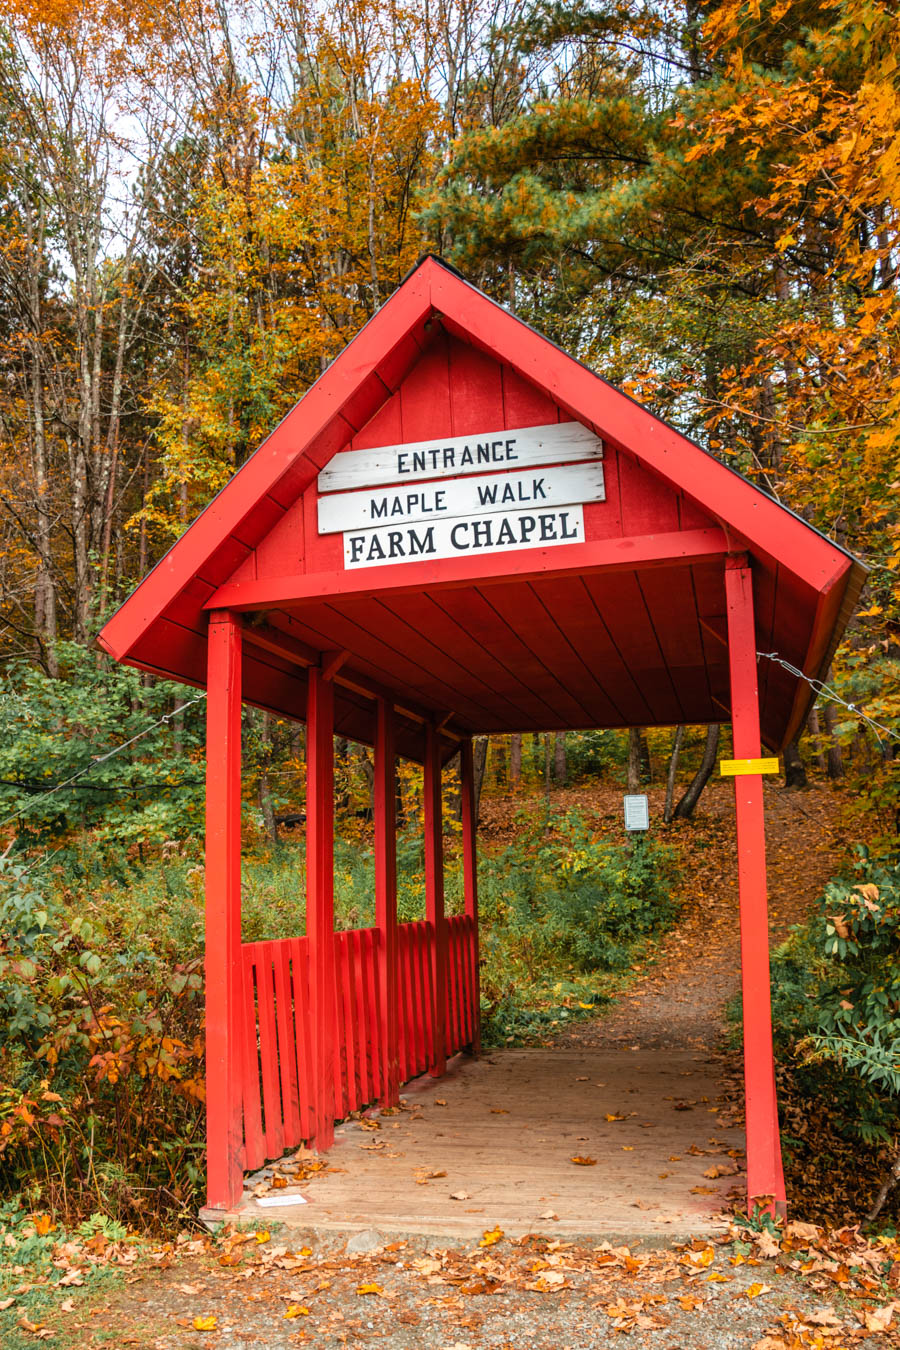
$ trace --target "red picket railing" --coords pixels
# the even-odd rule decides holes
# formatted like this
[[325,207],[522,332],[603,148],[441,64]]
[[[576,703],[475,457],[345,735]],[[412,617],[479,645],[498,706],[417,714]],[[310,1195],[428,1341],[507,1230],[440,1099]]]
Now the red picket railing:
[[[312,1137],[314,1080],[307,938],[303,937],[243,944],[244,1038],[243,1074],[244,1170],[252,1170]],[[380,1098],[385,1058],[380,1014],[379,971],[380,932],[371,927],[335,933],[335,1026],[334,1093],[336,1121]],[[404,1082],[425,1071],[436,1059],[435,944],[433,926],[424,920],[398,925],[398,1058]],[[476,1040],[478,1023],[477,936],[472,916],[448,917],[445,1028],[447,1056]]]

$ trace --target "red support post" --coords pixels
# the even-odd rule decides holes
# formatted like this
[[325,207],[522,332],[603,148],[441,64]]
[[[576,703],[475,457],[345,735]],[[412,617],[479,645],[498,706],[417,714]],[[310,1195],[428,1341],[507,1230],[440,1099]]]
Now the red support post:
[[381,1074],[381,1105],[394,1106],[399,1101],[398,952],[396,876],[396,824],[395,724],[393,707],[384,699],[378,699],[374,764],[374,804],[376,895],[376,924],[379,934],[379,999]]
[[[761,774],[735,776],[735,791],[740,919],[746,1114],[748,1205],[774,1206],[777,1212],[784,1212],[785,1197],[775,1083],[771,1003],[764,808]],[[728,628],[734,758],[760,758],[761,748],[752,575],[745,556],[726,559],[725,581]]]
[[442,815],[442,771],[439,735],[435,726],[428,722],[426,729],[424,772],[424,820],[426,917],[433,934],[433,980],[434,1002],[432,1022],[433,1048],[429,1074],[440,1077],[446,1070],[446,996],[448,945],[444,901],[443,836]]
[[334,843],[333,740],[334,714],[333,685],[317,667],[309,669],[307,712],[307,937],[308,941],[310,1010],[313,1029],[313,1075],[314,1081],[313,1142],[320,1152],[333,1144],[335,1111],[334,1066],[336,1047],[336,1024],[333,849]]
[[213,611],[209,625],[207,669],[207,775],[206,779],[205,926],[207,1179],[207,1208],[225,1210],[236,1207],[242,1195],[242,1069],[243,1065],[241,931],[241,630],[229,612]]
[[478,831],[475,803],[474,763],[471,738],[462,741],[460,753],[462,836],[465,911],[472,921],[472,935],[469,953],[472,975],[471,985],[473,1038],[471,1050],[476,1055],[480,1053],[480,979],[476,836]]

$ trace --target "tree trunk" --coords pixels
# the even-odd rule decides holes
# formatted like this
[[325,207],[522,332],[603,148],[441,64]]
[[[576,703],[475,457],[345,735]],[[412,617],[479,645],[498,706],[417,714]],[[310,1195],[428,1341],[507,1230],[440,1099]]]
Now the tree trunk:
[[521,781],[522,754],[522,737],[519,733],[510,735],[509,750],[509,776],[510,784],[513,788]]
[[279,844],[278,829],[271,792],[269,771],[272,754],[271,718],[268,712],[262,712],[260,738],[263,750],[262,763],[257,790],[258,801],[267,836],[273,845]]
[[680,725],[676,728],[667,776],[666,792],[664,810],[664,823],[669,824],[672,819],[675,786],[676,782],[679,757],[684,734],[684,726]]
[[805,766],[799,752],[798,739],[793,739],[784,749],[785,786],[791,788],[804,788],[808,786],[808,780]]
[[826,760],[822,745],[821,730],[818,707],[814,705],[810,712],[808,719],[808,729],[810,735],[813,755],[817,768],[822,774],[826,774]]
[[554,755],[554,778],[557,786],[565,786],[567,777],[566,732],[557,732],[555,736]]
[[642,750],[641,744],[642,736],[642,727],[632,727],[629,731],[629,738],[626,771],[626,788],[629,795],[639,792],[641,784]]
[[474,738],[473,743],[474,817],[477,825],[480,809],[480,800],[485,773],[488,749],[488,738],[485,734]]
[[834,703],[826,702],[823,709],[823,715],[827,739],[827,770],[829,779],[838,779],[844,776],[844,768],[842,750],[835,734],[837,717]]
[[719,746],[720,728],[718,724],[711,724],[708,729],[706,742],[701,763],[692,781],[678,803],[673,814],[673,818],[682,819],[690,819],[715,765]]
[[501,789],[508,790],[509,786],[508,751],[507,740],[505,736],[499,736],[494,738],[491,744],[491,752],[492,766],[496,782]]
[[551,782],[552,762],[551,739],[551,733],[547,732],[543,737],[544,763],[544,787],[545,795],[549,798]]

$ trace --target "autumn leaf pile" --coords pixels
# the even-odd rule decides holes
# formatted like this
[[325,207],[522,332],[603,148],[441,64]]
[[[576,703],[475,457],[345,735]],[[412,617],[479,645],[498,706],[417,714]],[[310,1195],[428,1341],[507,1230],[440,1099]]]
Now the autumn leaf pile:
[[452,1328],[456,1346],[479,1350],[494,1314],[503,1308],[524,1310],[539,1328],[545,1316],[573,1318],[572,1326],[604,1327],[614,1339],[657,1330],[698,1337],[715,1335],[713,1318],[724,1315],[759,1328],[754,1350],[840,1350],[858,1343],[888,1345],[900,1325],[900,1245],[893,1239],[867,1240],[856,1227],[832,1230],[798,1222],[755,1229],[737,1227],[713,1243],[702,1238],[665,1250],[644,1250],[606,1242],[590,1247],[531,1234],[512,1241],[496,1226],[469,1247],[418,1247],[398,1239],[360,1255],[288,1243],[266,1230],[225,1230],[216,1237],[185,1235],[160,1247],[141,1247],[97,1236],[87,1241],[60,1240],[53,1245],[50,1219],[36,1214],[18,1233],[23,1242],[42,1226],[53,1264],[37,1281],[77,1292],[101,1269],[118,1269],[127,1282],[119,1295],[106,1286],[85,1322],[86,1305],[66,1295],[47,1319],[39,1323],[22,1310],[35,1283],[20,1265],[20,1281],[0,1304],[0,1316],[16,1315],[15,1326],[42,1340],[81,1329],[115,1327],[124,1344],[140,1328],[144,1304],[153,1309],[155,1333],[178,1328],[206,1334],[214,1346],[221,1331],[253,1325],[262,1312],[270,1329],[291,1323],[300,1342],[328,1337],[346,1345],[380,1339],[391,1326],[398,1336],[434,1324]]

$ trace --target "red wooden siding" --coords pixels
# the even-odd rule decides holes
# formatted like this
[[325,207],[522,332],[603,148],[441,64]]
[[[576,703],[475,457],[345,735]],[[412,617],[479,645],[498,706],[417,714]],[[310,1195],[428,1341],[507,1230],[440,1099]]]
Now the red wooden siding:
[[[244,1170],[254,1170],[314,1136],[314,1069],[307,938],[299,937],[243,944],[242,1082]],[[379,1100],[386,1056],[380,1030],[378,973],[379,932],[369,928],[335,933],[336,1044],[334,1062],[334,1117],[336,1121]],[[398,924],[398,1038],[401,1081],[406,1081],[428,1070],[435,1047],[434,928],[426,921]],[[447,918],[446,1040],[448,1056],[471,1044],[477,1037],[476,941],[472,917],[463,915]]]

